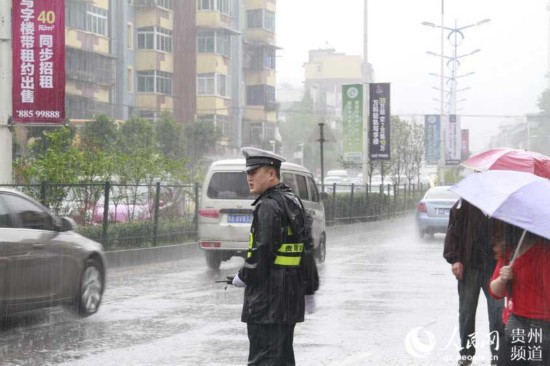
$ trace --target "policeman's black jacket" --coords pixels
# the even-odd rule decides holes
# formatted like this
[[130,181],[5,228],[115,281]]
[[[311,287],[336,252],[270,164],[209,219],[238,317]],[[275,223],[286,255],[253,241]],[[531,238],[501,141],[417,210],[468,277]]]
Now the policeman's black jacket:
[[287,234],[289,225],[294,229],[294,233],[299,230],[304,218],[304,212],[298,198],[294,195],[289,187],[283,183],[279,184],[266,190],[253,203],[254,209],[249,250],[245,263],[237,275],[246,283],[241,321],[251,323],[281,323],[290,324],[304,321],[304,291],[301,268],[299,265],[277,265],[275,262],[282,244],[290,242],[297,242],[303,238],[289,238]]

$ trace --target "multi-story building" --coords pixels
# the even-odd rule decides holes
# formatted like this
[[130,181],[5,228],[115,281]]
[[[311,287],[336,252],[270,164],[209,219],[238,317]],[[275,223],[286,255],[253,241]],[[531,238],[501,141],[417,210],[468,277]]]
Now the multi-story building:
[[275,29],[275,12],[276,8],[274,0],[198,0],[197,5],[197,121],[212,121],[222,131],[223,137],[222,145],[233,151],[244,145],[269,146],[270,142],[276,140],[277,104],[275,100],[275,54],[276,50]]
[[172,113],[176,121],[183,123],[211,121],[221,130],[223,137],[222,145],[236,152],[242,145],[267,146],[276,139],[277,113],[278,106],[275,100],[275,55],[276,51],[275,26],[276,0],[125,0],[66,0],[67,24],[66,32],[67,72],[67,115],[72,120],[88,120],[101,113],[123,121],[132,116],[140,116],[154,121],[165,111]]
[[244,32],[244,79],[246,87],[246,105],[243,117],[243,142],[248,145],[267,147],[274,145],[278,135],[277,128],[277,113],[278,105],[275,98],[276,74],[276,49],[275,21],[276,7],[275,0],[245,0],[246,14],[246,28]]
[[328,48],[309,51],[309,61],[304,64],[305,84],[305,89],[309,91],[312,97],[314,105],[314,112],[321,117],[327,122],[334,122],[341,114],[341,93],[342,85],[358,83],[363,83],[364,78],[362,70],[362,57],[340,53],[336,53],[334,49]]
[[125,1],[103,0],[66,0],[66,32],[67,116],[72,119],[90,119],[99,114],[106,114],[122,121],[131,116],[139,116],[154,120],[164,111],[172,112],[178,120],[189,121],[194,119],[195,96],[194,91],[195,40],[194,27],[189,27],[194,21],[195,7],[193,2],[168,0],[129,0]]

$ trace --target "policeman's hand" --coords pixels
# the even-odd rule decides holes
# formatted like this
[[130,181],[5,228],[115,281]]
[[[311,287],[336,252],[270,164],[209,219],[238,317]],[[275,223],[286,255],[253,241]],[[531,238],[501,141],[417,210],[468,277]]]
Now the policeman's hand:
[[[232,280],[232,284],[237,287],[246,287],[246,283],[245,283],[239,278],[238,274],[235,275],[231,277],[233,277]],[[228,276],[228,280],[230,278],[231,276]]]
[[455,277],[457,280],[461,280],[463,276],[463,272],[464,268],[462,263],[460,262],[456,262],[452,264],[452,272]]
[[514,275],[513,270],[511,266],[502,266],[499,272],[500,276],[501,279],[506,282],[513,280]]

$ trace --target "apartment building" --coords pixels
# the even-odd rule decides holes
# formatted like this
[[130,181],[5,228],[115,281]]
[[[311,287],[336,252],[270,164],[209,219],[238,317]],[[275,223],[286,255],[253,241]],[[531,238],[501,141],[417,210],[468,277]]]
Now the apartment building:
[[277,104],[275,100],[275,55],[276,51],[275,22],[276,0],[198,0],[196,20],[197,32],[197,121],[212,121],[223,133],[222,145],[233,152],[244,145],[268,147],[275,140],[277,120]]
[[275,100],[275,82],[276,53],[275,22],[276,4],[273,0],[66,0],[67,114],[71,120],[89,120],[102,113],[123,121],[135,115],[155,121],[165,111],[171,112],[178,123],[213,122],[222,132],[224,149],[235,152],[243,145],[267,147],[276,140],[277,112],[278,106]]

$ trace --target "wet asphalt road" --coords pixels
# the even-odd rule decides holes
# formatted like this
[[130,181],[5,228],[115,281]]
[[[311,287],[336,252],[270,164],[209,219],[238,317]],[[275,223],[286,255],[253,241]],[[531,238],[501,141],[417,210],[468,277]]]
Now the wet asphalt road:
[[[319,265],[321,287],[314,297],[308,299],[308,310],[305,322],[297,325],[295,332],[295,352],[297,365],[455,365],[458,352],[458,301],[455,281],[450,272],[450,266],[442,258],[442,236],[419,241],[415,236],[412,216],[386,222],[344,226],[333,229],[328,239],[326,262]],[[197,256],[185,260],[110,270],[108,277],[108,285],[100,312],[88,318],[81,320],[60,308],[18,315],[0,326],[0,365],[246,365],[248,346],[245,324],[240,322],[243,290],[212,282],[237,271],[243,261],[239,257],[223,263],[220,271],[207,270],[203,256]],[[485,302],[482,294],[478,315],[478,353],[475,365],[489,365],[488,327]]]

